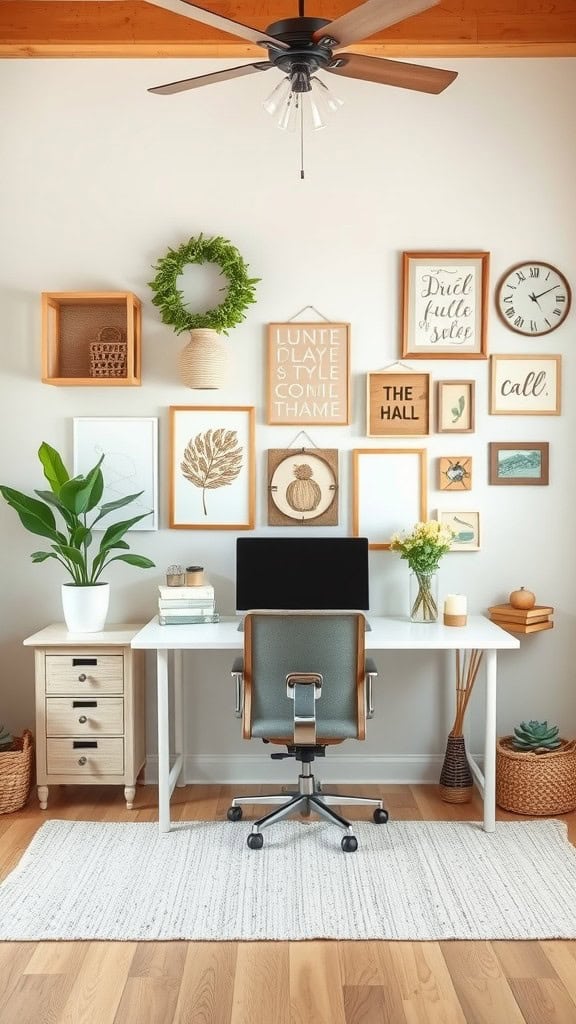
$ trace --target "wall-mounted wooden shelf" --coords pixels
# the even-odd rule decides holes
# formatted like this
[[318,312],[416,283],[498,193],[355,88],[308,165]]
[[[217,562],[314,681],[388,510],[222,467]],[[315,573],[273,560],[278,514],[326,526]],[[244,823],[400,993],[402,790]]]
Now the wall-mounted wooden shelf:
[[[53,292],[42,294],[42,382],[58,386],[139,386],[141,382],[141,302],[135,295],[129,292]],[[91,374],[90,344],[98,341],[101,332],[108,328],[112,328],[126,341],[126,368],[123,376],[95,376]]]

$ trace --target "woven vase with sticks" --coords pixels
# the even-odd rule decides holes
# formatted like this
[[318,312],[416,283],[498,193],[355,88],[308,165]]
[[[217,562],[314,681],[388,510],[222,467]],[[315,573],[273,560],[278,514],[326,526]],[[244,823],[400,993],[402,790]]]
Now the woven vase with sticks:
[[456,713],[453,726],[448,736],[444,761],[440,777],[440,795],[443,800],[450,803],[462,803],[471,799],[473,790],[473,779],[466,753],[463,731],[464,717],[482,659],[483,652],[476,650],[460,652],[456,650]]

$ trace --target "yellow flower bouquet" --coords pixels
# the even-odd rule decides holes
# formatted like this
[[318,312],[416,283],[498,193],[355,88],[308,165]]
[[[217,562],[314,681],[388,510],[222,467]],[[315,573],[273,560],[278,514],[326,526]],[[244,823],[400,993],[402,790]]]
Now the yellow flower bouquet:
[[417,522],[409,534],[394,534],[390,546],[391,550],[399,551],[402,559],[406,559],[417,581],[418,589],[414,599],[411,603],[410,617],[417,621],[436,621],[438,617],[438,608],[433,589],[433,577],[438,570],[440,558],[449,551],[455,533],[450,527],[435,520],[424,522]]

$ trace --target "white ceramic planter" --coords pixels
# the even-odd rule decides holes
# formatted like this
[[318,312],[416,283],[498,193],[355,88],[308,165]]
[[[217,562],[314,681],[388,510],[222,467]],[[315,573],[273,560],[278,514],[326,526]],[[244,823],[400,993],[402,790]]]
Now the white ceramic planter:
[[74,633],[89,633],[103,631],[108,610],[110,593],[110,586],[107,582],[88,586],[78,586],[69,583],[62,584],[61,591],[63,612],[66,625],[69,632]]

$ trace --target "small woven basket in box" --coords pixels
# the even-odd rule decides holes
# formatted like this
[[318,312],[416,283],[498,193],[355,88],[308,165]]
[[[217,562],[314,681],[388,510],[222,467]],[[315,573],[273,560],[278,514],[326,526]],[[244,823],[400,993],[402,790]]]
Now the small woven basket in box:
[[115,378],[126,377],[127,373],[127,343],[122,338],[122,332],[118,327],[103,327],[99,332],[97,340],[90,343],[90,377],[111,377]]
[[13,749],[0,752],[0,813],[8,813],[18,810],[24,806],[27,800],[31,789],[33,764],[33,739],[32,734],[29,730],[25,730],[22,737],[15,737],[13,743]]
[[576,809],[576,741],[563,741],[563,746],[557,750],[539,754],[514,750],[511,735],[498,739],[496,753],[496,802],[500,807],[519,814],[549,816],[566,813]]

